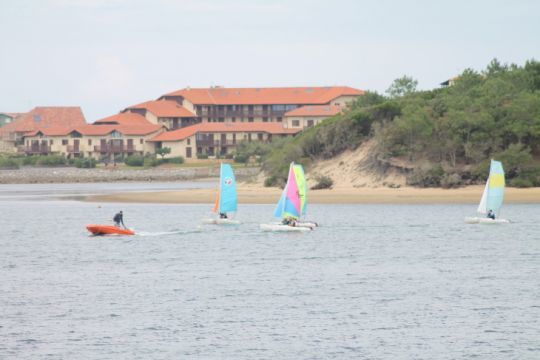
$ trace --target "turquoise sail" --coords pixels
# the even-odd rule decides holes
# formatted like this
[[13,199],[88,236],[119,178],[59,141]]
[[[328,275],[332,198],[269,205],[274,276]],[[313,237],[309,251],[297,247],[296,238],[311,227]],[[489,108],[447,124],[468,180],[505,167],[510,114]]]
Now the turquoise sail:
[[219,211],[221,213],[233,212],[237,211],[237,189],[236,182],[233,170],[230,164],[221,164],[220,179],[220,188]]
[[286,198],[286,188],[285,188],[282,193],[279,201],[275,209],[274,213],[274,217],[278,218],[282,218],[282,215],[284,211]]
[[493,160],[491,160],[489,180],[489,185],[487,197],[487,210],[493,210],[497,214],[498,214],[503,203],[504,198],[505,182],[505,177],[503,168],[501,162]]

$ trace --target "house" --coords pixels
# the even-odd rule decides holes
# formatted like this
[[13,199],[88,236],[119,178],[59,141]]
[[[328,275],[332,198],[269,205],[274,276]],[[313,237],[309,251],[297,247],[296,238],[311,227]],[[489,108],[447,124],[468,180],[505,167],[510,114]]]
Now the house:
[[287,129],[283,127],[281,123],[265,123],[261,122],[255,123],[213,123],[205,122],[172,131],[164,132],[148,140],[154,143],[156,148],[167,147],[171,149],[171,153],[167,157],[176,157],[181,156],[187,159],[193,158],[198,154],[205,154],[210,156],[232,154],[239,143],[243,141],[253,141],[270,142],[274,137],[292,136],[298,133],[301,129]]
[[364,93],[364,91],[344,86],[330,86],[326,87],[292,87],[270,88],[226,88],[222,87],[202,88],[187,88],[169,93],[162,96],[158,99],[174,101],[192,113],[196,114],[197,118],[202,122],[282,122],[286,112],[304,106],[325,105],[345,107]]
[[103,158],[115,159],[135,154],[143,155],[147,153],[154,153],[154,144],[147,141],[164,130],[163,126],[146,122],[137,124],[104,124],[96,123],[73,127],[56,127],[42,128],[26,134],[24,138],[24,152],[28,155],[38,155],[59,154],[68,158],[85,157],[98,159]]
[[283,125],[285,128],[294,129],[303,129],[314,126],[321,122],[323,120],[341,113],[344,109],[340,106],[334,105],[316,105],[314,106],[310,105],[308,106],[304,106],[290,111],[284,114],[285,118]]
[[11,122],[0,128],[0,152],[10,153],[14,153],[18,151],[24,151],[24,135],[39,129],[43,129],[53,127],[72,127],[85,125],[86,121],[80,107],[36,107],[29,112],[21,115],[16,118]]

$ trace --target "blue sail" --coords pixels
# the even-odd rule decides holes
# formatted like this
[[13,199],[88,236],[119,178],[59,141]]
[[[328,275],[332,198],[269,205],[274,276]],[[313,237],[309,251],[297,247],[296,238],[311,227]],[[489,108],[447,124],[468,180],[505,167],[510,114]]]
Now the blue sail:
[[286,198],[286,187],[283,191],[279,201],[274,212],[274,216],[277,218],[281,218],[284,211]]
[[233,170],[230,164],[221,164],[220,185],[219,213],[233,212],[237,211],[237,193],[236,182]]

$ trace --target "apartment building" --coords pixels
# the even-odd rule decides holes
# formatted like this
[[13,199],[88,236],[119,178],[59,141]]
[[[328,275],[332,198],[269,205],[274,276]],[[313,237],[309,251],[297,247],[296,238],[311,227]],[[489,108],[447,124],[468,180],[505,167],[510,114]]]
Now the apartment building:
[[29,112],[20,115],[0,128],[0,152],[9,153],[24,152],[24,137],[26,134],[42,128],[59,127],[59,126],[72,127],[85,125],[86,121],[80,107],[36,107]]
[[209,156],[232,154],[240,142],[245,141],[249,142],[253,141],[268,142],[277,137],[292,136],[298,133],[301,129],[286,129],[279,123],[201,123],[173,131],[164,132],[148,140],[154,143],[156,148],[167,147],[171,149],[171,153],[167,157],[174,157],[181,156],[187,159],[194,158],[198,154],[205,154]]
[[285,113],[285,118],[283,125],[285,128],[302,130],[316,125],[328,118],[336,115],[342,112],[343,110],[342,106],[332,105],[319,105],[315,106],[304,106]]
[[119,157],[123,158],[129,155],[138,154],[154,153],[154,143],[147,141],[164,130],[164,126],[149,123],[136,125],[91,124],[75,127],[57,127],[43,128],[26,134],[24,138],[24,152],[28,155],[38,155],[59,154],[68,158],[83,157],[99,159],[104,157],[114,159]]
[[333,86],[329,87],[293,87],[271,88],[226,88],[222,87],[202,88],[187,88],[166,94],[158,99],[174,101],[195,115],[202,122],[282,122],[287,112],[306,106],[317,106],[321,105],[345,107],[365,92],[360,90],[344,86]]

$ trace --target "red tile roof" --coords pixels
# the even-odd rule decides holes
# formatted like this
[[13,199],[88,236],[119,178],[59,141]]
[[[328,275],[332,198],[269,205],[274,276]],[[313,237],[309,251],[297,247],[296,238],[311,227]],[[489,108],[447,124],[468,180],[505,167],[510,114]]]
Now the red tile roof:
[[299,117],[308,116],[316,116],[323,117],[321,116],[330,117],[340,113],[342,111],[342,107],[334,105],[307,105],[309,106],[304,106],[290,111],[284,114],[284,116],[301,116]]
[[86,124],[85,119],[80,107],[37,107],[27,113],[24,113],[12,122],[0,128],[0,135],[9,133],[18,132],[18,133],[32,131],[41,128],[64,126],[77,126]]
[[196,117],[196,115],[179,104],[175,101],[171,100],[156,100],[154,101],[149,101],[126,108],[126,110],[131,109],[145,109],[158,117],[175,117],[179,118],[192,117]]
[[54,127],[38,129],[26,134],[26,136],[36,136],[40,131],[43,135],[50,136],[67,136],[73,132],[77,132],[83,135],[90,136],[95,136],[106,135],[116,130],[117,131],[125,135],[147,135],[158,131],[164,127],[161,125],[156,125],[149,123],[145,124],[127,125],[108,125],[104,124],[100,125],[96,124],[91,124],[75,127]]
[[146,125],[150,123],[145,117],[139,114],[135,113],[125,112],[127,113],[121,113],[117,114],[95,121],[94,125],[95,124],[109,124],[130,125]]
[[276,104],[325,104],[338,97],[347,95],[354,96],[364,95],[364,91],[344,86],[333,86],[331,87],[298,87],[276,88],[224,88],[220,87],[212,88],[187,88],[169,93],[163,96],[181,96],[188,100],[194,104],[219,105]]
[[175,130],[162,133],[151,139],[148,141],[178,141],[192,136],[199,132],[208,133],[220,133],[243,132],[265,132],[271,134],[278,135],[297,134],[301,129],[293,129],[283,128],[282,123],[267,123],[263,122],[239,123],[212,123],[201,123]]

